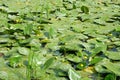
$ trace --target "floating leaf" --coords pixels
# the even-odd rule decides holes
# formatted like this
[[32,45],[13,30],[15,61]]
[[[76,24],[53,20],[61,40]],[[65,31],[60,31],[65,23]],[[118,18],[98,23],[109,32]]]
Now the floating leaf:
[[99,62],[104,58],[101,57],[93,57],[95,58],[90,61],[90,65],[93,64],[95,64]]
[[116,31],[120,31],[120,26],[119,26],[115,28]]
[[108,74],[105,78],[104,80],[116,80],[116,78],[115,74]]
[[74,70],[70,69],[69,68],[68,75],[70,80],[80,80],[81,76],[77,74]]
[[27,48],[23,47],[19,47],[18,50],[19,53],[23,55],[28,55],[30,52],[31,51]]
[[91,57],[93,57],[102,51],[103,52],[105,52],[107,48],[107,45],[106,44],[101,42],[97,42],[95,45],[95,47],[92,51]]
[[8,73],[4,71],[0,71],[0,80],[8,80]]
[[120,63],[119,62],[113,63],[109,61],[111,60],[107,59],[104,59],[98,63],[95,67],[96,71],[100,72],[101,73],[113,73],[119,76],[120,76]]
[[116,74],[116,75],[120,76],[120,63],[116,63],[108,62],[104,62],[103,65],[105,67],[109,70]]
[[119,52],[107,51],[105,54],[107,57],[113,60],[120,60],[120,53]]
[[19,66],[20,60],[21,60],[21,56],[19,55],[18,55],[11,57],[9,60],[9,65],[14,68]]
[[9,42],[9,38],[0,38],[0,43],[5,43]]
[[80,79],[82,80],[93,80],[91,78],[85,77],[85,78]]
[[[119,24],[120,18],[120,9],[119,4],[120,0],[81,0],[23,0],[0,0],[0,65],[0,79],[8,80],[25,80],[28,78],[25,74],[27,69],[30,74],[29,80],[65,80],[69,79],[76,80],[76,79],[83,80],[89,80],[96,79],[100,80],[98,77],[102,79],[113,79],[114,76],[117,79],[119,79],[120,72],[119,70],[120,58],[119,54],[120,50],[120,22]],[[19,66],[23,60],[28,60],[29,67],[30,71],[24,66],[20,67]],[[55,59],[51,58],[54,54]],[[95,68],[96,72],[92,69]],[[24,57],[21,60],[20,57]],[[10,66],[5,66],[8,64]],[[79,72],[79,74],[76,73]],[[24,78],[21,77],[24,76]],[[69,75],[68,73],[69,70]]]
[[50,26],[49,33],[49,38],[53,38],[55,34],[55,29],[51,27]]
[[96,47],[96,48],[92,50],[91,58],[92,57],[93,57],[99,53],[102,49],[101,47]]
[[44,64],[42,68],[44,70],[48,69],[52,64],[55,59],[53,56],[52,58],[48,59]]
[[79,62],[81,63],[77,64],[76,68],[81,70],[85,68],[86,66],[86,62]]
[[24,33],[26,35],[30,35],[32,33],[33,25],[32,24],[28,24],[25,26]]
[[101,62],[95,65],[95,70],[100,73],[109,73],[112,72],[108,70],[100,64],[103,64]]
[[66,56],[66,60],[67,59],[70,61],[77,63],[82,62],[82,59],[79,57],[73,54],[69,54]]

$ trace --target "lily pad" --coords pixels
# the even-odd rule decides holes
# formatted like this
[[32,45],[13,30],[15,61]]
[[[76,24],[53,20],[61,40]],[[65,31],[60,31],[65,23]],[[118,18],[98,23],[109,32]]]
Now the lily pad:
[[95,68],[98,72],[105,73],[113,73],[119,76],[120,76],[120,66],[119,62],[115,63],[109,62],[111,61],[107,59],[103,59],[102,61],[97,64]]
[[69,77],[70,80],[80,80],[81,76],[77,74],[74,70],[70,69],[69,69],[68,73]]
[[82,62],[82,58],[79,57],[73,54],[68,54],[66,57],[66,59],[72,62],[73,62],[77,63]]
[[105,54],[107,57],[113,60],[120,60],[120,53],[118,52],[111,51],[107,51]]
[[18,50],[19,53],[23,55],[29,55],[30,51],[28,48],[23,47],[19,47]]

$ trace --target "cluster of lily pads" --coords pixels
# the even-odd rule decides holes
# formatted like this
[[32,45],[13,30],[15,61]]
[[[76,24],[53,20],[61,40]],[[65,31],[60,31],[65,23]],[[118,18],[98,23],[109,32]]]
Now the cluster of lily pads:
[[118,0],[72,0],[15,0],[0,0],[0,80],[58,80],[118,80],[120,75],[120,1]]

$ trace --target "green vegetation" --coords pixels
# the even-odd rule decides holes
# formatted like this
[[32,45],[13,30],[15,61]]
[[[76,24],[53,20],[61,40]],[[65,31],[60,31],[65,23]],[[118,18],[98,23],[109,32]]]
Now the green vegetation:
[[0,0],[0,80],[116,80],[120,79],[120,0]]

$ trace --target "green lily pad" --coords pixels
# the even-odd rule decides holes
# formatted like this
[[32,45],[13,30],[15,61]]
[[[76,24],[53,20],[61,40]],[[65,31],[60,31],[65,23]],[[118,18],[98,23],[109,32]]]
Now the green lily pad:
[[29,55],[30,51],[28,48],[23,47],[19,47],[18,50],[19,53],[23,55]]
[[68,54],[66,57],[66,59],[72,62],[78,63],[82,61],[82,58],[79,57],[73,54]]
[[9,65],[14,68],[18,67],[21,60],[21,56],[19,55],[15,55],[17,56],[12,56],[9,60]]
[[8,80],[8,73],[4,71],[0,71],[0,79],[3,80]]
[[90,65],[95,64],[96,64],[102,60],[104,58],[100,57],[95,57],[90,61]]
[[0,43],[6,43],[10,41],[9,38],[0,38]]
[[115,80],[116,78],[115,74],[108,74],[105,78],[105,80]]
[[116,31],[120,31],[120,26],[119,26],[115,28]]
[[120,63],[114,63],[110,62],[106,62],[104,63],[103,64],[104,68],[105,67],[109,70],[116,74],[116,75],[120,76]]
[[95,67],[96,71],[100,72],[101,73],[113,73],[119,76],[120,76],[120,63],[119,62],[113,63],[109,61],[111,60],[105,59],[104,59],[98,63]]
[[[0,80],[27,80],[29,75],[29,80],[68,80],[66,79],[75,80],[91,80],[95,79],[102,80],[100,79],[111,80],[116,80],[112,78],[115,77],[119,80],[120,73],[119,69],[120,65],[120,53],[119,55],[120,49],[120,9],[120,0],[81,0],[41,0],[0,0],[0,65]],[[24,62],[27,65],[23,65],[23,60]],[[26,74],[26,71],[31,74]],[[95,70],[97,71],[93,71],[93,67]],[[41,70],[44,69],[45,71]],[[54,60],[53,58],[54,55]]]
[[107,57],[113,60],[120,60],[120,53],[119,52],[107,51],[105,54]]
[[77,74],[74,70],[70,69],[69,68],[68,75],[70,80],[80,80],[81,76]]
[[53,58],[48,59],[44,64],[42,68],[44,70],[48,69],[50,66],[51,64],[52,66],[52,64],[55,59],[55,57],[51,57]]

